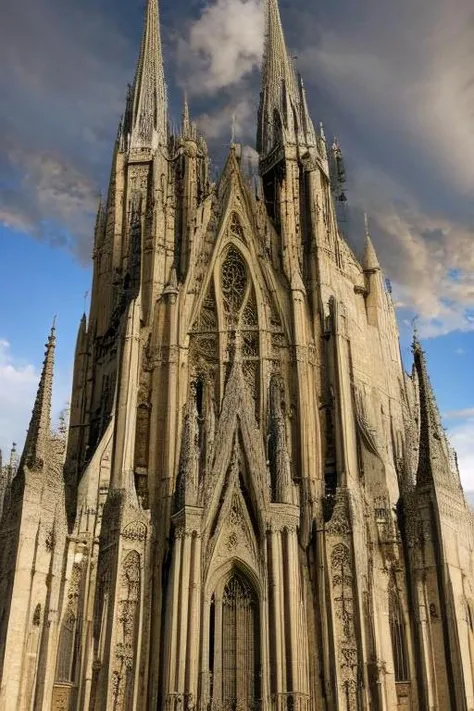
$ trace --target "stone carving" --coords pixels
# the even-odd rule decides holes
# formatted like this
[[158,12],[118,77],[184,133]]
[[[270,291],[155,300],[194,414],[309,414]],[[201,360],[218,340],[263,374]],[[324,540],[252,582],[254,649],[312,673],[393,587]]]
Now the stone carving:
[[117,634],[114,657],[114,668],[112,674],[112,691],[115,709],[126,711],[132,707],[133,699],[135,660],[137,644],[138,622],[140,611],[141,577],[140,556],[138,552],[132,551],[126,555],[121,568],[120,593],[118,605],[118,616],[119,630]]
[[281,378],[273,376],[270,383],[270,420],[268,442],[268,452],[274,501],[286,503],[291,503],[291,467],[287,444],[287,435],[284,414],[284,385]]
[[336,494],[334,507],[331,518],[326,528],[329,535],[344,537],[350,533],[351,529],[351,524],[348,494],[348,492],[342,489],[338,489]]
[[[473,619],[463,600],[473,601],[469,582],[474,568],[474,525],[461,491],[457,461],[446,441],[420,345],[414,340],[415,372],[406,375],[399,358],[394,310],[367,230],[365,256],[359,261],[347,244],[339,217],[345,202],[342,150],[335,140],[330,174],[325,137],[315,132],[302,85],[285,46],[277,0],[267,0],[257,165],[248,168],[243,150],[233,143],[222,175],[210,177],[208,149],[185,108],[181,131],[169,127],[159,33],[158,0],[146,0],[146,19],[138,67],[118,134],[106,204],[99,207],[94,235],[94,274],[89,318],[82,318],[77,343],[69,432],[64,422],[55,434],[50,419],[55,335],[51,333],[22,459],[16,473],[0,464],[0,697],[12,709],[79,707],[120,711],[166,708],[170,711],[315,711],[357,711],[409,701],[411,708],[444,708],[445,677],[455,679],[456,706],[469,708],[474,676],[466,650],[472,643]],[[233,623],[249,600],[247,587],[226,592],[226,649],[211,632],[224,622],[210,597],[223,591],[233,568],[247,575],[259,605],[250,627]],[[253,646],[260,659],[253,669],[261,687],[242,699],[229,688],[248,679],[240,664]],[[398,613],[387,590],[394,571],[401,586]],[[408,683],[402,660],[417,658],[417,672]],[[214,693],[224,677],[228,693]],[[61,689],[72,688],[69,702]],[[390,656],[390,632],[396,654]]]
[[41,615],[42,611],[40,602],[38,603],[35,608],[32,621],[33,625],[34,626],[38,627],[41,623]]
[[352,562],[352,557],[348,546],[340,543],[333,548],[331,555],[332,591],[336,621],[341,690],[348,711],[354,711],[358,710],[357,695],[357,677],[359,662],[359,652],[357,648],[354,621],[354,598]]
[[122,537],[128,541],[135,542],[142,542],[146,540],[147,534],[147,530],[146,525],[140,522],[136,521],[129,524],[123,529],[122,533]]

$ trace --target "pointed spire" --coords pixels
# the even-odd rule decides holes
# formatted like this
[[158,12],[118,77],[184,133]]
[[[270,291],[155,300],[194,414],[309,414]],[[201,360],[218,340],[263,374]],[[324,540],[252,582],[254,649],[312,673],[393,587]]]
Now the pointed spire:
[[182,126],[181,131],[183,139],[189,139],[191,136],[191,127],[189,107],[186,92],[184,98],[184,102],[182,116]]
[[367,213],[364,213],[365,235],[365,242],[363,260],[363,269],[367,272],[371,272],[380,271],[381,269],[372,240],[370,236]]
[[105,226],[106,218],[105,205],[104,205],[102,193],[100,193],[99,198],[95,227],[94,232],[94,251],[93,256],[95,256],[95,252],[101,245],[105,236]]
[[441,417],[428,373],[425,353],[422,348],[417,333],[414,333],[412,349],[414,357],[414,371],[417,377],[419,390],[420,424],[419,458],[417,476],[417,485],[433,484],[437,487],[447,488],[457,492],[462,491],[458,472],[454,471],[452,465],[452,456],[442,423]]
[[83,313],[80,322],[76,342],[76,358],[79,353],[83,353],[84,351],[87,339],[87,318],[85,313]]
[[139,58],[132,93],[132,111],[131,148],[154,148],[158,145],[167,145],[167,101],[161,44],[160,31],[158,0],[148,0],[145,17],[144,27]]
[[26,439],[22,460],[29,467],[41,466],[45,459],[48,449],[51,432],[51,408],[53,381],[55,342],[56,344],[55,327],[56,317],[54,317],[50,335],[47,342],[41,377]]
[[266,0],[265,11],[265,42],[262,69],[262,84],[259,111],[259,122],[257,140],[257,149],[262,157],[271,152],[273,148],[284,140],[294,143],[300,142],[309,146],[316,146],[316,138],[313,124],[309,115],[304,88],[301,78],[297,79],[294,67],[286,46],[278,4],[278,0]]

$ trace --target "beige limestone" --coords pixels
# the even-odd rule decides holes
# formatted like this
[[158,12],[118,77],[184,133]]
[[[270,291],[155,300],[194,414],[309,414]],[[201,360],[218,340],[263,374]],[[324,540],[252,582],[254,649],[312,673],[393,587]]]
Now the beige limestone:
[[393,305],[367,228],[365,254],[359,261],[340,230],[335,205],[342,201],[344,169],[340,144],[328,147],[309,116],[304,89],[287,53],[276,0],[267,0],[267,25],[258,126],[259,184],[256,191],[241,165],[240,146],[232,145],[218,184],[210,182],[208,151],[185,106],[181,133],[169,135],[157,1],[149,0],[137,73],[117,137],[107,200],[99,206],[94,243],[94,271],[90,315],[81,320],[77,341],[68,438],[51,432],[50,413],[55,335],[52,331],[25,449],[15,477],[7,466],[1,483],[0,564],[0,711],[208,711],[429,711],[474,711],[473,519],[464,499],[455,460],[444,435],[421,348],[415,339],[413,373],[403,372]]

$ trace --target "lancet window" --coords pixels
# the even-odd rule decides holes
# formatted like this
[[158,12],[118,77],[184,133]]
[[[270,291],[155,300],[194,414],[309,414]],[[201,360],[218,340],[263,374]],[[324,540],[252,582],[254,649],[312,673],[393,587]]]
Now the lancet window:
[[[229,369],[235,356],[241,357],[243,374],[256,403],[256,414],[258,419],[259,347],[259,333],[257,308],[254,288],[248,273],[248,268],[240,252],[234,245],[230,245],[224,259],[221,272],[222,290],[227,342],[224,358]],[[233,230],[236,230],[235,223],[236,217],[234,217]]]
[[[199,314],[192,328],[190,347],[191,358],[197,378],[219,373],[216,384],[220,382],[221,389],[236,357],[240,358],[243,374],[256,403],[256,416],[259,417],[259,366],[260,354],[258,312],[255,291],[246,261],[237,247],[232,242],[225,251],[218,278],[219,288],[215,290],[213,281],[209,286]],[[237,238],[243,239],[243,230],[236,214],[232,214],[228,233]]]
[[408,681],[409,677],[409,672],[407,650],[405,627],[401,605],[396,590],[391,590],[389,597],[389,619],[392,645],[395,679],[395,681],[400,682]]
[[260,651],[259,628],[259,610],[258,599],[250,583],[238,573],[234,573],[223,587],[214,594],[211,601],[209,658],[211,685],[210,694],[214,705],[227,711],[250,710],[259,708],[260,686]]

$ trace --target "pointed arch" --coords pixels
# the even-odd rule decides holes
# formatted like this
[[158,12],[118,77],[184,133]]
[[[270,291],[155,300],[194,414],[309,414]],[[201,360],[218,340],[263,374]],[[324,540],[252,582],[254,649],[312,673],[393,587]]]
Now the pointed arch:
[[209,655],[208,659],[210,684],[209,694],[212,703],[226,709],[246,708],[252,709],[257,707],[260,698],[261,634],[261,617],[259,597],[251,579],[235,561],[220,579],[211,595],[209,605],[209,646]]

